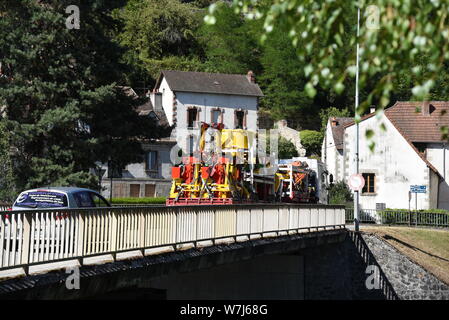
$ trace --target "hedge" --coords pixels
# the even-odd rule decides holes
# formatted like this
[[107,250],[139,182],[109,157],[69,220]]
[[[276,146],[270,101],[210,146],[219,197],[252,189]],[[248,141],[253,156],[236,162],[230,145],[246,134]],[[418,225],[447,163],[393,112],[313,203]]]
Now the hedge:
[[137,198],[132,197],[128,198],[113,198],[112,200],[112,204],[165,204],[166,202],[166,198],[164,197],[155,197]]

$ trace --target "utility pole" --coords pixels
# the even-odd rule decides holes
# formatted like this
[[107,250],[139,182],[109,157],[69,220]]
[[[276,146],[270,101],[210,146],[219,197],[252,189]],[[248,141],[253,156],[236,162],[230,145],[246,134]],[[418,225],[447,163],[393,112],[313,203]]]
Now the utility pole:
[[[354,118],[356,126],[355,144],[356,148],[355,152],[356,174],[359,174],[359,124],[356,119],[358,113],[359,101],[359,87],[358,89],[359,83],[359,46],[360,24],[360,6],[358,9],[357,40],[356,59],[356,74],[355,109],[355,118]],[[355,190],[354,199],[354,224],[355,232],[359,232],[359,190]]]

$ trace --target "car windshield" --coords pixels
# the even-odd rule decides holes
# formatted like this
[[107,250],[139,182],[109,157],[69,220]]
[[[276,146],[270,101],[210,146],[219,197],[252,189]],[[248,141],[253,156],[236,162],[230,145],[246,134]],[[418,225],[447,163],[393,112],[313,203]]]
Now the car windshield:
[[31,191],[29,192],[24,192],[19,196],[14,205],[14,206],[18,207],[29,208],[56,208],[67,207],[68,203],[67,196],[63,193],[51,191]]

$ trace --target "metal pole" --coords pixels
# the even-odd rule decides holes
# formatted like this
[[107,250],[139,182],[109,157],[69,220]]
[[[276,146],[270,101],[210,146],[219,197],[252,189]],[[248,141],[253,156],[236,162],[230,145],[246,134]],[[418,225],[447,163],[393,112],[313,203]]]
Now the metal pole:
[[417,191],[415,194],[415,210],[417,211],[418,210],[417,207]]
[[[359,82],[359,44],[358,40],[360,33],[360,8],[358,8],[358,15],[357,34],[357,38],[356,61],[356,81],[355,104],[355,117],[357,116],[359,103],[359,87],[358,89]],[[359,192],[360,191],[356,190],[354,196],[354,227],[356,232],[360,231],[359,230]],[[360,123],[356,122],[356,139],[355,143],[356,147],[355,159],[356,165],[356,174],[359,174],[359,124]]]
[[108,169],[110,176],[110,195],[109,199],[112,206],[112,196],[113,180],[113,169],[112,160],[109,161]]

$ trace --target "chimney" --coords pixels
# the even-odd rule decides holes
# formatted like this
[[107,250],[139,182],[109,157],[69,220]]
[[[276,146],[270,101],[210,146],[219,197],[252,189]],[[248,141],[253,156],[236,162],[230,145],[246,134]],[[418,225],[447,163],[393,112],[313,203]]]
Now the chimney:
[[253,72],[254,71],[249,70],[251,71],[248,71],[247,76],[246,76],[249,82],[251,83],[255,83],[255,76]]
[[338,124],[338,122],[336,118],[334,117],[333,117],[329,120],[331,120],[331,125],[332,127],[336,127]]
[[376,106],[375,105],[371,105],[370,108],[370,113],[372,113],[376,112]]
[[423,101],[422,108],[422,115],[430,115],[430,102],[428,101]]

